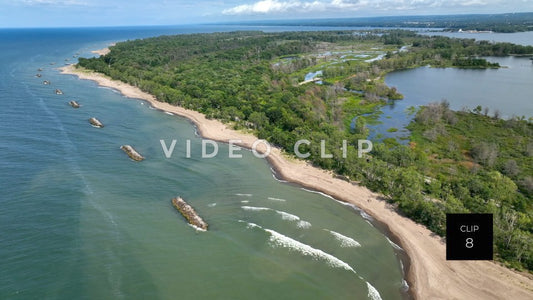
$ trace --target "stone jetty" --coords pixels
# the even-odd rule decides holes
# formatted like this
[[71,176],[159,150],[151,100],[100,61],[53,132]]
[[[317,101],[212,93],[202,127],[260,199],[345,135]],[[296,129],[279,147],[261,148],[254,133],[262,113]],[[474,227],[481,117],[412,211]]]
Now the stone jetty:
[[137,152],[132,146],[128,145],[124,145],[120,147],[130,158],[136,161],[140,161],[144,160],[144,157]]
[[89,119],[90,124],[94,126],[95,127],[101,128],[105,126],[97,119],[93,117]]
[[70,105],[74,108],[79,108],[80,106],[80,104],[74,100],[73,100],[69,102],[69,106]]
[[208,226],[208,225],[197,213],[193,208],[180,197],[177,197],[172,199],[172,204],[187,220],[190,224],[202,230],[207,230]]

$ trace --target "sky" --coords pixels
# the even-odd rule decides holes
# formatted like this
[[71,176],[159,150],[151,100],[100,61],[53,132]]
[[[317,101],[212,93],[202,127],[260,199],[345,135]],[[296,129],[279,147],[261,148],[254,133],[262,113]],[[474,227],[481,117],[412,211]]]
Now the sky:
[[0,0],[0,28],[13,27],[69,27],[102,26],[165,25],[193,24],[217,22],[257,20],[286,19],[362,17],[376,16],[425,15],[524,12],[533,12],[533,0],[229,0],[225,1],[209,0],[184,1],[179,0]]

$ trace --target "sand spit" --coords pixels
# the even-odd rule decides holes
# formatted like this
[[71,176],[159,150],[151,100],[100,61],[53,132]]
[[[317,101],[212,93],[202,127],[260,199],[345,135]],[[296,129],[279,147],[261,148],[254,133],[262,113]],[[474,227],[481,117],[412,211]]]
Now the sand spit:
[[[280,178],[329,195],[337,199],[354,204],[370,215],[376,220],[386,225],[391,234],[395,236],[411,260],[407,276],[407,281],[410,287],[410,292],[418,299],[531,299],[533,295],[533,279],[490,261],[445,261],[445,245],[442,239],[436,236],[425,227],[401,215],[377,194],[358,184],[335,178],[331,172],[316,168],[305,162],[287,156],[279,148],[273,148],[267,159]],[[219,121],[208,119],[201,113],[158,101],[153,96],[125,83],[111,79],[101,74],[81,69],[77,69],[72,65],[61,68],[61,73],[75,75],[82,79],[97,81],[99,85],[116,89],[127,97],[148,101],[154,108],[170,112],[188,119],[195,124],[202,137],[222,142],[233,140],[242,140],[239,146],[251,148],[257,137],[234,130]],[[258,152],[265,151],[265,148],[257,147]]]

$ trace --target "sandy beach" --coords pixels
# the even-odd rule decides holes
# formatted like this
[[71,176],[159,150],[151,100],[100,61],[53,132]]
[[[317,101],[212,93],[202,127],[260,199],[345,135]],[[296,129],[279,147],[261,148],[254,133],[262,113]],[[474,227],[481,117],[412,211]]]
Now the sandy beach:
[[114,46],[115,44],[116,43],[111,43],[113,44],[110,44],[109,47],[108,47],[96,50],[93,50],[90,52],[96,54],[101,55],[105,55],[109,53],[110,51],[110,49],[109,48],[110,46]]
[[[387,202],[379,199],[380,195],[375,193],[360,185],[335,178],[332,173],[312,166],[303,161],[288,157],[279,149],[273,148],[267,160],[282,179],[299,184],[307,188],[325,193],[339,200],[351,203],[359,207],[378,221],[386,225],[393,236],[398,240],[410,259],[410,265],[407,275],[407,279],[412,294],[418,299],[533,299],[533,280],[531,276],[515,272],[496,263],[488,261],[445,261],[445,245],[442,239],[436,236],[426,228],[397,213]],[[242,140],[241,147],[251,148],[257,137],[252,135],[236,131],[217,120],[209,120],[201,113],[158,101],[153,96],[125,83],[113,80],[98,73],[77,69],[71,64],[60,69],[63,74],[77,75],[80,79],[96,81],[99,85],[116,89],[126,97],[148,101],[155,108],[187,118],[196,125],[202,137],[221,142],[232,140]],[[100,55],[105,55],[104,51],[98,50]]]

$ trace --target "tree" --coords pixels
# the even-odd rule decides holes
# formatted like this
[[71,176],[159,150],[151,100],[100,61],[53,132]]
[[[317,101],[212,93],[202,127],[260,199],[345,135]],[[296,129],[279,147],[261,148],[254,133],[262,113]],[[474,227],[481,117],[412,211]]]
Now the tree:
[[520,171],[518,165],[515,160],[511,159],[505,163],[503,170],[504,173],[509,176],[516,176]]
[[267,116],[266,116],[264,112],[259,112],[253,111],[248,118],[249,121],[252,122],[255,129],[261,129],[268,125],[269,124],[269,120]]
[[492,143],[490,144],[485,142],[481,142],[472,148],[471,152],[472,156],[476,162],[486,164],[484,165],[490,166],[489,167],[493,165],[498,155],[498,147],[497,145]]

